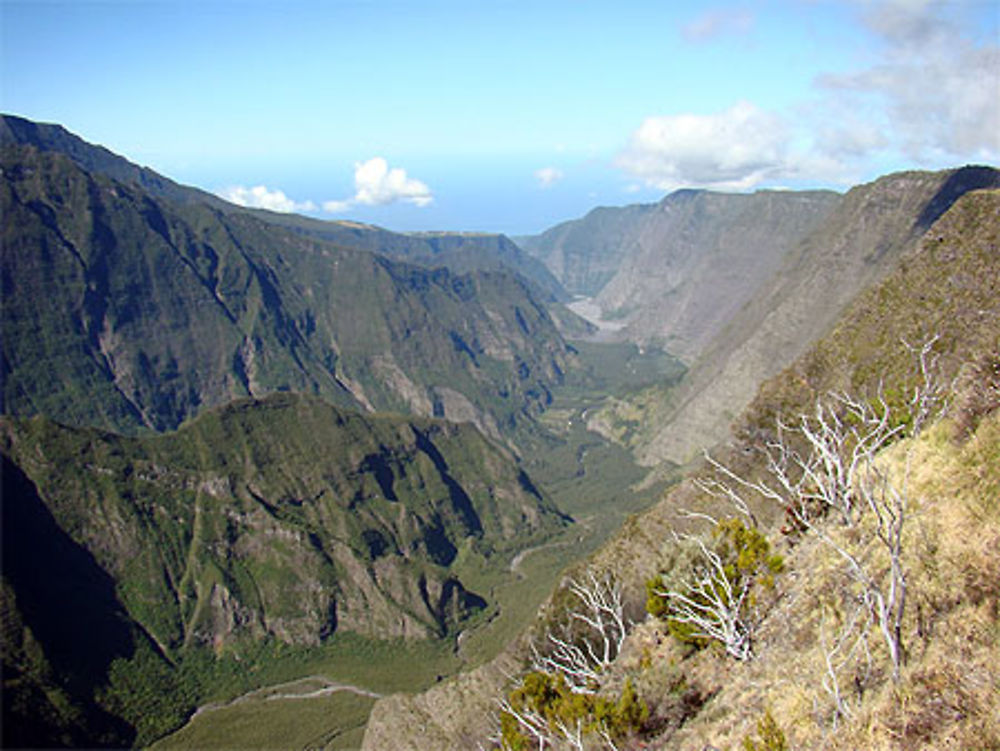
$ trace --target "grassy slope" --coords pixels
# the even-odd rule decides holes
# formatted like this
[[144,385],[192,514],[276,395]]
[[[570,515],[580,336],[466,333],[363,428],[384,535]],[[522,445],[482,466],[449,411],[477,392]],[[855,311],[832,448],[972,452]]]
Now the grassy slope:
[[[740,422],[736,441],[717,455],[746,476],[760,471],[756,447],[773,435],[774,417],[805,412],[819,395],[841,389],[874,395],[881,384],[890,398],[914,386],[913,355],[901,341],[918,342],[936,333],[940,373],[951,386],[952,416],[914,441],[896,445],[887,457],[901,483],[908,465],[907,485],[913,504],[905,561],[911,572],[910,600],[904,632],[910,658],[898,687],[887,680],[878,643],[873,641],[878,677],[866,690],[852,720],[830,733],[830,699],[820,685],[825,670],[818,644],[824,633],[819,614],[837,590],[836,557],[814,540],[786,552],[790,574],[779,581],[780,603],[766,623],[759,643],[760,659],[743,667],[711,651],[687,655],[650,623],[635,636],[635,651],[619,667],[636,675],[655,711],[675,717],[658,741],[672,748],[700,749],[708,742],[725,749],[754,734],[757,720],[769,709],[795,748],[994,748],[1000,744],[997,664],[1000,654],[997,592],[990,584],[997,579],[996,547],[1000,537],[1000,419],[997,412],[979,422],[983,415],[1000,407],[995,389],[1000,385],[1000,190],[967,194],[929,230],[920,244],[881,285],[858,297],[832,333],[786,371],[765,383]],[[677,525],[677,507],[720,511],[719,505],[684,483],[639,524],[627,528],[598,558],[621,568],[634,550],[657,545],[655,530]],[[992,379],[994,396],[984,396]]]
[[[965,747],[996,737],[997,696],[998,604],[995,589],[985,583],[996,581],[996,543],[1000,529],[998,506],[1000,428],[997,415],[976,421],[1000,404],[982,398],[983,385],[1000,373],[1000,299],[996,287],[1000,274],[1000,192],[982,191],[964,196],[939,220],[882,285],[857,298],[832,334],[787,370],[764,385],[741,421],[737,438],[717,455],[746,475],[759,471],[757,446],[769,436],[775,414],[791,415],[809,409],[816,396],[836,387],[874,393],[883,370],[886,391],[913,385],[912,355],[899,339],[937,332],[944,378],[953,381],[953,418],[925,433],[912,447],[910,493],[919,508],[907,552],[913,584],[905,631],[911,657],[898,690],[892,687],[881,667],[849,727],[828,735],[829,707],[822,704],[822,663],[817,663],[818,621],[817,599],[838,586],[822,572],[831,563],[828,551],[804,543],[786,556],[791,573],[779,579],[779,606],[767,622],[759,644],[761,658],[748,666],[732,664],[713,650],[689,655],[667,638],[661,625],[651,622],[639,629],[608,681],[614,687],[631,674],[658,721],[647,728],[646,742],[652,747],[700,749],[713,739],[723,749],[752,734],[763,712],[770,709],[795,747],[866,748],[918,748]],[[687,481],[672,490],[654,509],[628,520],[619,533],[591,558],[591,563],[617,571],[633,604],[642,603],[644,581],[671,557],[670,530],[683,524],[676,509],[724,511]],[[434,737],[438,748],[464,748],[461,733],[482,734],[488,724],[482,715],[505,681],[503,673],[480,672],[477,699],[458,682],[403,703],[397,698],[377,703],[366,748],[379,749],[378,740],[393,736],[394,714],[422,718],[428,733],[409,739],[407,748],[420,748],[421,738]],[[467,706],[462,718],[435,722],[433,708],[453,701]],[[523,643],[505,657],[507,675],[523,656]],[[763,515],[778,522],[779,511]]]
[[908,658],[898,685],[887,679],[884,646],[876,635],[870,639],[875,672],[856,684],[865,688],[860,695],[851,688],[852,674],[867,675],[862,663],[850,665],[840,679],[853,715],[833,726],[832,699],[822,685],[826,672],[822,644],[830,644],[842,614],[838,609],[839,561],[831,550],[811,539],[785,554],[790,577],[779,583],[781,598],[759,634],[757,660],[738,666],[712,650],[687,657],[673,643],[657,637],[658,628],[645,627],[635,640],[646,648],[646,659],[658,667],[639,673],[648,699],[665,711],[679,700],[667,690],[683,677],[687,689],[712,698],[681,726],[659,736],[670,748],[700,750],[707,742],[723,749],[737,746],[745,736],[755,737],[756,724],[768,710],[784,732],[791,748],[872,749],[1000,748],[1000,679],[995,670],[1000,661],[996,583],[1000,573],[996,551],[1000,536],[1000,415],[993,413],[966,442],[953,442],[954,423],[941,422],[916,441],[894,446],[892,459],[902,465],[909,451],[910,522],[905,543],[910,598],[904,629]]

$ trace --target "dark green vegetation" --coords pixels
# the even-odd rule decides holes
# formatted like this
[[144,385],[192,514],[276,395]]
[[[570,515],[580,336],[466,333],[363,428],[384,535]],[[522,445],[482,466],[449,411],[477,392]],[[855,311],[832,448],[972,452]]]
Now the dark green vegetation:
[[553,677],[545,673],[533,672],[525,676],[508,698],[506,711],[500,712],[502,747],[515,751],[528,751],[536,747],[537,741],[523,730],[515,716],[522,718],[521,722],[542,727],[559,723],[568,728],[578,727],[580,736],[601,732],[614,742],[619,742],[639,730],[648,717],[648,707],[639,699],[631,682],[627,682],[617,701],[599,695],[575,693],[570,690],[562,676]]
[[169,201],[136,185],[86,171],[67,155],[9,142],[3,145],[2,328],[3,411],[12,414],[44,414],[61,421],[126,431],[171,429],[201,410],[239,397],[288,390],[317,394],[336,404],[473,421],[494,438],[510,432],[521,418],[542,409],[572,358],[534,286],[507,271],[478,271],[465,274],[404,264],[370,252],[349,249],[274,223],[252,212],[218,208],[214,202]]
[[[504,569],[517,548],[541,542],[568,523],[503,452],[468,425],[361,415],[337,409],[313,398],[278,394],[261,401],[243,401],[199,417],[177,432],[142,439],[62,427],[45,419],[4,420],[4,575],[23,624],[11,636],[37,645],[36,667],[27,654],[21,661],[24,685],[43,692],[46,657],[56,673],[78,676],[80,699],[96,692],[100,706],[139,728],[139,744],[171,728],[218,686],[244,687],[225,675],[241,661],[266,667],[282,648],[320,647],[336,633],[376,639],[446,637],[489,614],[496,606],[462,584],[463,568],[479,571],[477,585],[499,586],[514,575]],[[94,618],[83,630],[94,643],[79,650],[80,618]]]

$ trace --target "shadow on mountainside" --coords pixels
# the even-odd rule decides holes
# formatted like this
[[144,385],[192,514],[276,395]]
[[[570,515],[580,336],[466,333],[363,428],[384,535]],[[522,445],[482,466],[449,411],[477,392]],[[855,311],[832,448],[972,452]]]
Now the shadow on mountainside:
[[932,200],[928,203],[915,222],[915,226],[922,231],[926,231],[965,193],[974,190],[1000,187],[1000,172],[991,167],[973,165],[957,169],[944,183]]
[[[2,575],[13,590],[22,622],[37,642],[65,690],[85,708],[86,745],[130,746],[136,732],[128,724],[96,707],[92,698],[107,681],[108,668],[115,658],[132,656],[136,646],[123,606],[116,599],[112,578],[100,568],[89,552],[71,539],[59,526],[39,496],[34,484],[6,455],[2,461]],[[19,712],[15,701],[4,692],[3,747],[49,746],[59,730],[50,726],[43,715]],[[5,677],[19,668],[5,663]],[[25,662],[37,663],[37,657],[29,657]]]

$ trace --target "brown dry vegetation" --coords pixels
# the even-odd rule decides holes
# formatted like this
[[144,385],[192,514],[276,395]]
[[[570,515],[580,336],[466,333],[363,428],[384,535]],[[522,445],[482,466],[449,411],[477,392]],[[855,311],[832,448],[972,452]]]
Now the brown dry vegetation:
[[893,684],[887,656],[876,632],[868,637],[873,662],[867,672],[861,659],[840,673],[840,686],[852,715],[835,721],[833,698],[822,686],[826,669],[823,646],[830,644],[843,613],[838,601],[845,585],[837,555],[817,539],[806,540],[786,550],[787,574],[779,578],[778,602],[764,623],[757,644],[757,659],[739,665],[714,648],[692,653],[665,635],[664,625],[650,620],[636,630],[617,669],[636,675],[638,688],[652,709],[653,723],[662,725],[645,747],[678,749],[737,748],[745,737],[753,737],[759,720],[769,711],[793,748],[876,749],[1000,748],[1000,592],[1000,414],[994,412],[960,445],[951,440],[954,422],[944,420],[919,438],[893,447],[886,458],[897,476],[909,466],[908,488],[913,508],[905,549],[911,597],[903,626],[907,657],[899,683]]

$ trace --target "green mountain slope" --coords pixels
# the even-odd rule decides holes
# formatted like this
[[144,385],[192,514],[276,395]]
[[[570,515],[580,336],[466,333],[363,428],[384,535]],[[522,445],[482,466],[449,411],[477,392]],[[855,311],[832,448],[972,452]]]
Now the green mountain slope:
[[150,169],[139,166],[104,148],[87,142],[57,124],[39,123],[10,115],[0,115],[0,145],[33,146],[37,151],[63,154],[88,173],[107,176],[118,182],[135,185],[156,198],[184,204],[203,204],[228,214],[249,214],[269,223],[292,229],[341,246],[375,252],[428,267],[444,266],[459,274],[477,270],[507,270],[520,274],[534,283],[544,295],[553,299],[564,299],[565,291],[543,264],[524,252],[503,235],[476,233],[396,233],[374,226],[342,221],[323,221],[301,216],[240,207],[229,203],[210,193],[174,182]]
[[[568,521],[544,498],[508,455],[469,426],[436,421],[364,416],[303,396],[273,395],[261,401],[247,400],[204,414],[175,432],[140,439],[62,426],[45,419],[2,419],[5,628],[11,640],[5,663],[5,726],[21,728],[43,694],[64,711],[39,720],[35,742],[62,733],[98,742],[102,726],[119,742],[136,726],[146,741],[175,724],[211,684],[200,685],[191,672],[210,655],[251,659],[265,646],[317,647],[349,633],[373,639],[429,639],[451,635],[492,611],[491,591],[470,592],[462,584],[462,570],[498,558],[493,584],[501,584],[513,552],[562,528]],[[157,679],[177,684],[167,696],[129,698],[128,685],[155,686]]]
[[3,296],[2,333],[3,411],[14,414],[45,414],[62,421],[124,430],[173,428],[201,410],[243,396],[284,389],[318,394],[335,403],[473,421],[491,436],[508,431],[522,416],[540,410],[572,358],[546,308],[527,281],[503,271],[463,274],[402,264],[369,252],[346,249],[267,222],[249,212],[226,212],[206,203],[169,201],[140,188],[83,170],[68,156],[10,144],[3,146],[3,176],[0,195],[5,218],[0,263]]

